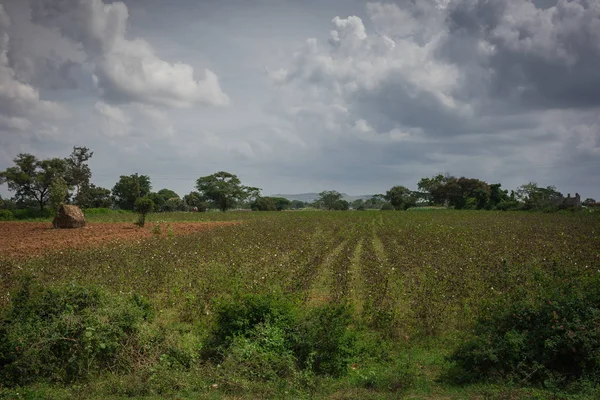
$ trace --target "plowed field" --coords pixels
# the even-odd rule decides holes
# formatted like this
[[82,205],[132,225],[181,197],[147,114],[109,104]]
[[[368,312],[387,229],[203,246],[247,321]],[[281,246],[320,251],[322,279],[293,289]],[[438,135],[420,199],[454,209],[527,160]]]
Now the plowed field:
[[[114,241],[130,241],[153,236],[153,224],[146,224],[145,228],[140,228],[131,223],[92,223],[83,228],[75,229],[53,229],[51,223],[23,222],[0,222],[0,257],[25,257],[42,255],[44,252],[69,248],[78,248],[101,245]],[[218,226],[237,224],[239,222],[175,222],[168,224],[174,235],[183,235],[214,228]],[[164,236],[167,226],[163,224],[162,229]]]

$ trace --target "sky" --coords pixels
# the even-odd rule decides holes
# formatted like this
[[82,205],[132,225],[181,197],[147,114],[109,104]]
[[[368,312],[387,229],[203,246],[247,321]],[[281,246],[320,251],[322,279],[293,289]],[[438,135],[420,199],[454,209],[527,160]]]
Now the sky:
[[[352,195],[381,193],[398,184],[415,189],[420,178],[440,173],[477,178],[512,189],[532,181],[542,186],[555,185],[560,192],[600,198],[600,0],[411,0],[380,2],[349,0],[124,0],[0,0],[0,171],[10,167],[18,153],[31,153],[40,158],[67,157],[74,146],[86,146],[94,152],[90,165],[94,184],[112,189],[120,175],[148,174],[155,190],[169,188],[183,195],[193,190],[196,179],[222,170],[237,174],[243,184],[262,188],[264,194],[315,192],[332,189]],[[0,195],[10,195],[5,184]]]

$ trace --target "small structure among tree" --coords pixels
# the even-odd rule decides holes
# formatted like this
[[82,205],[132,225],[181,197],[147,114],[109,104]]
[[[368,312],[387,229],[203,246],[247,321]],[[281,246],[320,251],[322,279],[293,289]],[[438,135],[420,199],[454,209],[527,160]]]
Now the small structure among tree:
[[563,208],[579,208],[581,205],[581,199],[579,193],[575,193],[575,197],[571,197],[570,192],[567,197],[563,200],[562,205]]

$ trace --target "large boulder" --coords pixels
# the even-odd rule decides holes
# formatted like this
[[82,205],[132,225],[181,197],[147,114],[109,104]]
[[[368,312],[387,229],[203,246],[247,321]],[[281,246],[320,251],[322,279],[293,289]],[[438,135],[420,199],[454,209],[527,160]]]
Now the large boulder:
[[79,207],[72,205],[61,205],[53,221],[54,228],[64,229],[67,228],[80,228],[86,225],[85,217],[82,211]]

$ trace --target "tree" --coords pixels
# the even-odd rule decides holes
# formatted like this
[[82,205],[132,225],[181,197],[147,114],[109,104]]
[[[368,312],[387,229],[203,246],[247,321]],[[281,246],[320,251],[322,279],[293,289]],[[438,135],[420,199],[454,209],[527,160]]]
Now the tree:
[[221,171],[211,175],[199,178],[196,183],[196,187],[201,196],[205,198],[211,202],[223,212],[231,208],[235,207],[237,203],[249,197],[249,194],[246,187],[241,184],[241,182],[237,176],[228,172]]
[[251,203],[251,209],[254,211],[277,211],[276,204],[273,198],[269,197],[260,197],[256,199]]
[[559,207],[565,197],[559,192],[558,192],[554,186],[549,186],[545,188],[538,187],[537,182],[531,182],[521,186],[516,191],[516,198],[520,201],[524,203],[524,209],[528,210],[529,209],[539,210],[548,209],[554,209]]
[[94,208],[108,208],[112,206],[111,191],[105,188],[95,186],[94,184],[90,184],[89,188],[87,190],[87,206]]
[[119,180],[112,189],[112,193],[116,204],[122,209],[127,210],[133,210],[136,199],[143,197],[150,193],[151,187],[150,179],[148,176],[144,175],[133,174],[128,176],[120,176]]
[[457,209],[465,208],[468,203],[470,207],[479,209],[484,208],[487,203],[489,196],[489,187],[487,183],[478,179],[462,177],[457,178],[451,177],[444,177],[444,182],[436,186],[431,192],[434,203],[439,204],[447,203]]
[[342,194],[336,191],[332,190],[333,191],[324,191],[320,193],[319,194],[319,198],[317,201],[324,206],[327,210],[331,210],[335,209],[335,206],[337,201],[342,199]]
[[391,203],[393,207],[397,210],[405,210],[412,206],[416,205],[416,199],[413,195],[411,191],[407,188],[403,186],[395,186],[386,192],[385,199]]
[[25,153],[21,153],[13,161],[16,166],[8,168],[4,171],[0,172],[0,184],[7,183],[9,190],[15,192],[15,197],[18,202],[35,202],[39,205],[40,211],[43,211],[49,200],[50,187],[56,178],[60,177],[64,178],[67,167],[63,159],[57,158],[42,160],[38,160],[35,156]]
[[381,194],[375,194],[369,199],[365,201],[365,207],[371,209],[380,209],[385,202],[385,195]]
[[509,196],[507,190],[502,190],[500,183],[495,184],[490,184],[489,200],[488,202],[489,208],[496,208],[501,202],[505,202],[509,201]]
[[137,224],[142,228],[145,224],[145,219],[147,214],[151,212],[154,208],[154,204],[150,198],[146,197],[136,198],[134,206],[136,211],[139,215],[139,219]]
[[172,198],[179,198],[179,195],[175,192],[172,190],[164,188],[164,189],[159,190],[157,193],[159,195],[166,201]]
[[362,207],[363,210],[365,207],[365,203],[363,199],[357,199],[352,202],[351,205],[353,209],[358,209]]
[[93,153],[87,147],[73,147],[73,151],[69,157],[65,159],[67,169],[65,178],[67,185],[75,189],[74,203],[81,207],[89,207],[89,193],[90,187],[91,171],[87,163],[88,160],[92,157]]
[[179,199],[179,195],[172,190],[168,189],[162,189],[157,192],[152,192],[147,195],[154,203],[155,209],[157,211],[174,211],[177,206],[175,200],[168,205],[167,204],[170,199]]
[[64,203],[68,196],[68,187],[66,181],[61,177],[56,177],[50,186],[49,193],[49,202],[55,214],[57,213],[60,207]]
[[591,206],[596,203],[596,200],[592,198],[586,198],[582,203],[582,205],[587,206]]
[[345,211],[349,210],[350,206],[350,203],[347,201],[342,199],[338,199],[334,204],[333,209],[337,211]]
[[192,208],[196,207],[199,212],[205,212],[208,208],[208,204],[199,192],[192,191],[188,194],[184,196],[183,200],[187,206]]
[[420,192],[419,195],[422,199],[429,203],[439,204],[443,204],[445,199],[434,198],[434,192],[447,182],[450,177],[449,175],[440,174],[427,178],[423,178],[419,181],[417,185]]
[[306,203],[299,200],[293,200],[291,203],[291,207],[297,210],[306,207]]

